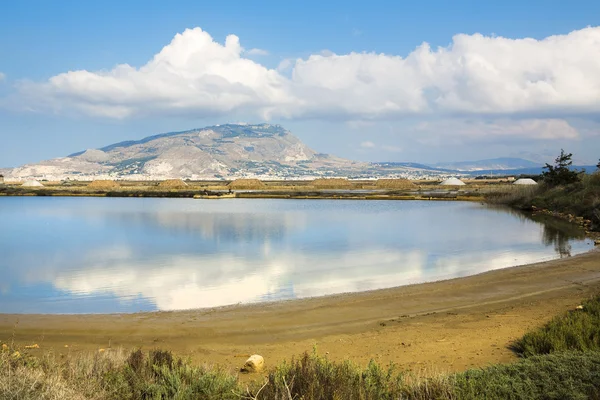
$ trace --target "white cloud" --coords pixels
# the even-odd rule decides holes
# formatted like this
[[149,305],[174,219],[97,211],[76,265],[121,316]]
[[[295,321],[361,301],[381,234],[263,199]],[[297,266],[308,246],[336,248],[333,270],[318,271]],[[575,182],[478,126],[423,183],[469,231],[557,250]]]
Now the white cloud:
[[360,144],[360,147],[365,148],[372,148],[376,147],[374,143],[370,141],[365,141]]
[[447,138],[452,137],[455,143],[466,142],[471,143],[476,142],[495,141],[499,138],[507,138],[512,141],[519,140],[554,140],[563,139],[574,140],[580,137],[579,132],[566,121],[561,119],[530,119],[518,120],[502,119],[487,121],[476,119],[471,120],[453,119],[445,119],[419,123],[415,129],[419,142],[434,145],[441,145],[448,144]]
[[[209,34],[196,27],[179,34],[144,66],[138,68],[124,64],[107,71],[71,71],[53,77],[44,83],[23,82],[18,86],[24,108],[58,112],[74,109],[87,114],[118,118],[140,115],[176,115],[252,114],[264,119],[279,118],[310,118],[354,120],[377,120],[403,117],[407,115],[428,116],[478,115],[504,117],[516,114],[525,115],[534,120],[553,116],[600,113],[600,26],[538,40],[458,34],[454,38],[450,46],[433,49],[425,43],[406,56],[369,53],[354,53],[339,55],[326,51],[292,62],[284,60],[277,69],[270,69],[245,57],[237,36],[229,35],[223,45],[214,41]],[[289,78],[279,73],[289,67],[293,68]],[[551,128],[543,128],[544,135],[555,136]]]
[[257,48],[253,48],[245,52],[249,55],[262,56],[266,56],[270,54],[267,50]]
[[4,81],[6,79],[6,75],[4,73],[0,72],[0,82]]
[[294,60],[289,58],[284,58],[279,64],[276,71],[283,72],[290,70],[293,66],[294,64]]
[[119,65],[110,71],[90,72],[83,70],[67,72],[53,77],[44,83],[21,82],[20,91],[25,97],[39,107],[62,111],[74,108],[88,114],[117,118],[142,114],[188,114],[197,116],[219,114],[248,109],[269,120],[270,108],[276,105],[283,106],[295,102],[287,88],[288,82],[276,72],[240,56],[243,50],[237,37],[231,34],[227,37],[224,45],[215,42],[210,35],[198,27],[179,34],[144,66],[136,68],[126,64]]

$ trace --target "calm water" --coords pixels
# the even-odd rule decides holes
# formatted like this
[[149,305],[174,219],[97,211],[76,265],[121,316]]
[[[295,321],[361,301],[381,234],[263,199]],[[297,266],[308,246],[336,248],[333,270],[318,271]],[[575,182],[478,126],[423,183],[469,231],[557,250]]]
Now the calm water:
[[588,250],[593,246],[580,231],[565,223],[536,221],[518,213],[462,202],[283,200],[218,200],[7,197],[0,200],[0,312],[23,313],[71,313],[126,312],[185,309],[360,291],[463,276],[499,268],[572,255]]

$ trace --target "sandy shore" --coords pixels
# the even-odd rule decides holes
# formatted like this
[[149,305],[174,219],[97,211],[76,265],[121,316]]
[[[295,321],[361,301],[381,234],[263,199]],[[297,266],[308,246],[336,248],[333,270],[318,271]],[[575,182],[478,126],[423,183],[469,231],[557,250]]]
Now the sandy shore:
[[511,341],[556,315],[573,308],[583,299],[600,292],[600,251],[595,251],[565,259],[493,271],[474,276],[438,282],[359,293],[283,302],[187,311],[110,315],[20,315],[0,314],[0,342],[13,340],[22,345],[36,343],[44,350],[66,353],[100,348],[133,347],[170,349],[178,354],[236,369],[242,364],[246,355],[256,353],[263,355],[270,366],[317,346],[319,352],[337,360],[348,358],[363,364],[372,359],[385,363],[392,361],[404,368],[429,373],[459,370],[499,362],[508,362],[516,358],[507,347]]

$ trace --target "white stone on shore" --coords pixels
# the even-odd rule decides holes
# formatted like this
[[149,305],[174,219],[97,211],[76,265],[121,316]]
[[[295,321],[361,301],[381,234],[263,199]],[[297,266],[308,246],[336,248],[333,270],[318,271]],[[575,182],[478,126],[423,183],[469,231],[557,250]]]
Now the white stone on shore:
[[254,354],[249,357],[246,361],[244,365],[241,370],[241,372],[251,373],[255,373],[260,372],[264,369],[264,359],[261,355]]

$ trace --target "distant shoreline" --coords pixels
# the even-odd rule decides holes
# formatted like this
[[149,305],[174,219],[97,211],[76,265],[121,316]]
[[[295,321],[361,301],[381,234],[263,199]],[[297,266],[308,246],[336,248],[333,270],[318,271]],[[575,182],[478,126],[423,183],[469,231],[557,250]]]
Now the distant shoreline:
[[506,185],[496,183],[484,184],[474,184],[459,187],[447,186],[439,186],[432,182],[422,183],[410,188],[378,188],[368,181],[353,183],[352,187],[315,188],[307,181],[266,182],[265,187],[259,188],[230,189],[226,183],[205,181],[174,188],[168,188],[160,187],[158,182],[139,182],[125,183],[117,187],[90,187],[84,182],[65,185],[57,183],[46,183],[47,186],[37,187],[25,187],[9,184],[0,186],[0,196],[30,196],[97,197],[170,198],[223,199],[227,198],[280,199],[332,199],[365,200],[450,200],[483,201],[485,193],[492,191],[505,190]]

